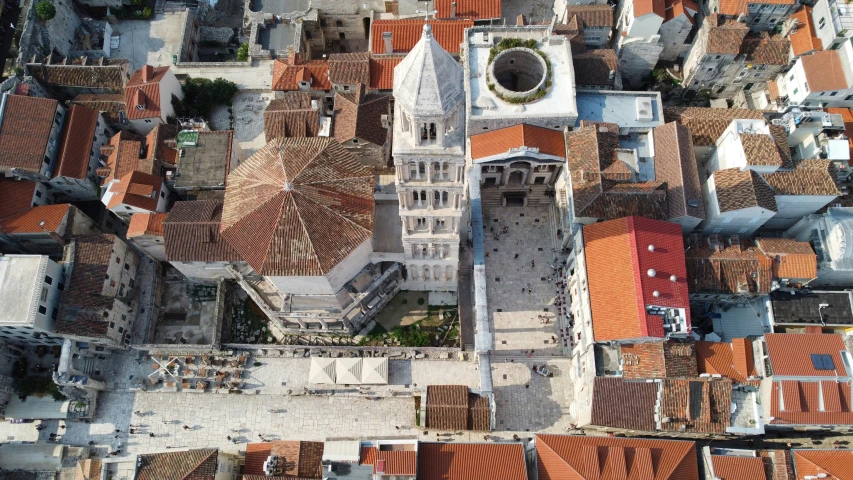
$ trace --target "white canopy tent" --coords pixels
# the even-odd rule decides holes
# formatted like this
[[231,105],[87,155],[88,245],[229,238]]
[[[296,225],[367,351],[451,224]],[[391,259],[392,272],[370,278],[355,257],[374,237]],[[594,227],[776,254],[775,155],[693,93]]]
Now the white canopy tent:
[[69,401],[55,401],[52,397],[48,396],[42,397],[28,396],[23,403],[17,395],[13,395],[6,408],[5,415],[7,419],[31,419],[35,420],[60,419],[67,419],[71,402]]
[[336,364],[335,359],[320,357],[312,357],[309,372],[309,382],[316,384],[332,384],[336,383]]
[[336,368],[337,378],[336,380],[338,384],[361,384],[362,362],[362,358],[342,358],[337,360]]
[[358,463],[360,460],[361,445],[359,441],[326,441],[324,444],[322,459],[324,461],[344,462],[353,463]]
[[388,384],[388,358],[363,358],[362,375],[362,384]]

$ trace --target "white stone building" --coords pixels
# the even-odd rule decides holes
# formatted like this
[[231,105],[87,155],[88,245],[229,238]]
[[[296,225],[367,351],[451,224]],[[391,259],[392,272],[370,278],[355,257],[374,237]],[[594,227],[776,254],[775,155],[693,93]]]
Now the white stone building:
[[42,255],[0,255],[0,303],[4,306],[0,311],[0,340],[15,344],[32,345],[59,345],[63,340],[53,332],[60,292],[60,286],[64,281],[62,269],[57,263]]
[[832,107],[838,107],[849,108],[853,107],[853,45],[848,40],[835,50],[826,50],[799,57],[791,68],[777,77],[776,81],[778,86],[780,98],[778,102],[782,108],[790,105],[821,108]]
[[395,100],[393,153],[396,170],[396,183],[399,196],[406,273],[405,288],[435,291],[455,291],[457,287],[457,273],[459,266],[459,239],[465,200],[465,107],[463,85],[463,69],[433,38],[430,26],[425,24],[421,39],[394,71],[394,96]]
[[853,275],[853,214],[853,208],[845,207],[830,207],[825,213],[808,215],[784,233],[785,237],[794,238],[800,241],[808,241],[813,245],[818,255],[818,277],[810,283],[814,286],[850,286]]

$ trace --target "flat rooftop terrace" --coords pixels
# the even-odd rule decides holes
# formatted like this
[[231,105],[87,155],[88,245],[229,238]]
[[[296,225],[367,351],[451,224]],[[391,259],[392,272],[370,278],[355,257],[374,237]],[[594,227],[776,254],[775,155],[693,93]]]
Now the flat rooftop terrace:
[[[578,93],[576,99],[578,116],[575,127],[579,127],[581,120],[614,123],[623,128],[641,128],[650,129],[663,124],[663,117],[661,96],[659,92],[598,91]],[[638,108],[638,102],[640,98],[649,100],[651,104],[650,109]],[[640,110],[647,110],[641,116]]]

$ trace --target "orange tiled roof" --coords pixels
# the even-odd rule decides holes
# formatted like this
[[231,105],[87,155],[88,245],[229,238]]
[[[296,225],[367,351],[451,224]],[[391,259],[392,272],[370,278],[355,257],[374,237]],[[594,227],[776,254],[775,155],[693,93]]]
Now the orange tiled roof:
[[819,92],[841,90],[847,89],[849,84],[844,72],[839,52],[836,50],[828,50],[818,52],[800,57],[805,75],[811,92]]
[[68,177],[78,179],[86,179],[96,128],[98,120],[98,112],[82,105],[74,104],[69,110],[64,126],[59,149],[57,153],[57,164],[52,177]]
[[279,441],[259,443],[249,443],[246,448],[245,461],[243,473],[247,475],[265,475],[263,464],[271,454],[276,455],[284,459],[284,471],[275,478],[296,477],[302,479],[315,478],[322,479],[322,467],[321,463],[324,447],[323,442],[277,440]]
[[418,449],[418,467],[417,476],[418,480],[478,479],[501,480],[527,480],[524,452],[521,443],[505,444],[490,443],[486,444],[470,443],[451,444],[447,443],[420,443]]
[[332,86],[329,77],[329,63],[325,60],[314,60],[304,61],[301,54],[297,53],[292,53],[285,59],[278,59],[274,62],[272,86],[272,90],[287,91],[295,91],[299,90],[299,82],[310,82],[310,88],[313,90],[320,90],[324,91],[331,90]]
[[665,21],[671,20],[683,14],[691,23],[695,23],[694,14],[693,12],[698,12],[700,7],[692,0],[665,0],[666,16]]
[[151,211],[156,211],[162,185],[162,178],[137,171],[134,171],[124,176],[117,182],[110,184],[109,191],[115,194],[110,198],[107,208],[113,208],[123,204],[132,206]]
[[[773,375],[794,376],[834,377],[838,375],[847,376],[852,372],[846,372],[840,352],[846,350],[842,336],[835,334],[803,334],[789,333],[787,334],[765,334],[765,340]],[[831,356],[835,370],[819,370],[814,368],[810,354],[822,354]]]
[[797,31],[789,36],[794,56],[797,56],[814,51],[818,51],[823,49],[822,41],[817,37],[812,17],[812,8],[804,6],[791,16],[797,23]]
[[[422,37],[424,22],[420,19],[399,19],[397,20],[375,20],[371,28],[372,42],[371,51],[375,54],[385,54],[383,35],[384,32],[392,32],[392,44],[394,53],[408,53]],[[435,20],[430,22],[433,36],[443,49],[452,54],[458,54],[460,50],[460,45],[463,41],[465,29],[473,27],[473,20]]]
[[793,239],[781,238],[760,238],[755,240],[760,250],[769,256],[774,257],[774,278],[801,279],[811,280],[817,277],[817,256],[808,242],[799,242]]
[[699,480],[695,443],[690,441],[653,440],[629,438],[615,438],[591,436],[578,436],[537,434],[536,449],[538,473],[539,480],[591,479],[604,480],[640,479],[669,480]]
[[379,451],[374,466],[374,473],[379,473],[386,475],[415,476],[417,473],[417,453],[414,451]]
[[720,3],[719,13],[726,15],[736,16],[742,13],[747,14],[749,13],[748,5],[751,3],[760,4],[789,5],[794,4],[794,0],[722,0]]
[[393,82],[394,68],[406,57],[401,55],[385,55],[381,56],[371,56],[370,63],[370,89],[389,90],[393,90]]
[[563,132],[532,125],[522,124],[470,136],[472,159],[478,159],[507,153],[512,149],[519,149],[520,147],[537,148],[540,153],[565,158],[566,150]]
[[[638,217],[628,217],[584,226],[583,230],[594,335],[596,341],[665,336],[661,317],[648,314],[645,305],[653,305],[685,309],[686,317],[690,318],[683,244],[680,225],[672,223]],[[634,301],[612,302],[613,291],[622,292]],[[648,274],[650,270],[655,270],[655,277]],[[676,280],[671,282],[670,276],[675,276]],[[650,244],[655,247],[650,251]]]
[[828,475],[823,480],[853,480],[853,469],[850,468],[853,463],[853,451],[849,450],[800,450],[798,449],[793,451],[793,459],[797,474],[799,479],[805,476],[812,476],[816,477],[821,474]]
[[483,20],[501,18],[501,0],[436,0],[434,6],[437,11],[436,18],[443,19],[447,19],[452,18],[452,3],[456,3],[456,14],[455,18],[468,18],[476,20]]
[[10,178],[0,177],[0,219],[4,218],[21,211],[31,208],[37,185],[36,182],[25,180],[18,180]]
[[3,114],[3,120],[0,124],[0,167],[18,168],[38,173],[42,167],[45,152],[54,123],[57,106],[57,101],[51,99],[13,95],[7,95],[5,101],[5,106]]
[[696,343],[696,354],[699,373],[718,374],[730,379],[735,382],[740,383],[746,382],[748,378],[755,375],[755,371],[751,343],[748,339],[733,339],[732,343],[700,341]]
[[0,222],[0,228],[5,233],[10,234],[41,233],[45,230],[52,232],[57,232],[65,219],[71,206],[70,204],[57,204],[33,207],[4,218]]
[[645,15],[652,13],[664,19],[666,15],[666,8],[664,0],[634,0],[634,18],[638,18]]
[[851,411],[851,390],[849,384],[832,379],[809,381],[785,380],[773,382],[771,391],[770,424],[785,425],[853,425],[853,411]]
[[131,216],[131,221],[128,228],[126,236],[128,238],[144,235],[157,236],[164,236],[164,229],[163,222],[168,214],[166,213],[136,213]]
[[153,67],[149,65],[145,65],[144,67],[133,74],[125,87],[125,93],[126,113],[128,118],[132,120],[158,117],[161,115],[160,96],[160,82],[169,70],[169,66],[163,67]]
[[759,457],[730,456],[724,455],[711,455],[711,461],[713,466],[714,478],[720,480],[766,480],[763,460]]

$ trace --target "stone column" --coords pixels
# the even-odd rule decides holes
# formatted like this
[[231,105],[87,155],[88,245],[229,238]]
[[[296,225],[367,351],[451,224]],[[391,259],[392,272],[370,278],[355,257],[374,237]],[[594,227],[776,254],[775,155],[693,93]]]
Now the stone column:
[[426,167],[427,181],[428,183],[432,183],[432,166],[433,162],[426,162]]
[[328,324],[322,317],[318,317],[318,319],[324,330],[328,330]]
[[434,233],[435,226],[435,222],[433,217],[427,217],[429,223],[428,228],[429,226],[429,233],[432,234]]
[[304,321],[299,317],[295,317],[294,320],[299,324],[300,328],[306,328],[306,325]]
[[421,180],[420,166],[421,162],[420,161],[416,161],[415,163],[416,171],[416,180]]
[[459,232],[458,227],[459,229],[459,222],[457,217],[451,217],[452,221],[453,231],[454,234],[458,234]]

